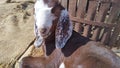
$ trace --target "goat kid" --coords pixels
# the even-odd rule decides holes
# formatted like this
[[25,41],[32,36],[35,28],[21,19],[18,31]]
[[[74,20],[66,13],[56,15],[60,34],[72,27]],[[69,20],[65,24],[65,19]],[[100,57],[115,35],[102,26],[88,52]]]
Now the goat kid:
[[44,53],[44,55],[40,57],[35,57],[27,56],[29,57],[24,57],[21,62],[21,68],[61,68],[82,68],[120,68],[120,58],[110,50],[104,47],[98,42],[94,42],[82,36],[78,33],[74,31],[73,32],[72,23],[69,18],[67,10],[59,4],[58,0],[37,0],[35,4],[35,29],[34,27],[35,31],[36,40],[34,44],[37,47],[42,46]]

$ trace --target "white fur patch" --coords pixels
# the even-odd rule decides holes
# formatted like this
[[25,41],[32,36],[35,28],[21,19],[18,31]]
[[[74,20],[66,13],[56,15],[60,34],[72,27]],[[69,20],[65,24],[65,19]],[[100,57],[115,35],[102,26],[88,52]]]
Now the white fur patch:
[[38,36],[40,37],[36,38],[36,41],[34,43],[35,47],[39,47],[42,43],[43,41],[42,37]]
[[36,38],[36,40],[34,44],[36,47],[39,47],[41,44],[43,40],[43,38],[39,31],[40,29],[44,28],[48,29],[47,30],[44,36],[46,37],[51,34],[50,33],[50,31],[49,33],[51,26],[52,28],[52,22],[55,18],[55,17],[51,12],[52,7],[47,7],[49,6],[42,1],[44,0],[37,0],[34,7],[35,11],[34,17],[35,19],[35,23],[34,30]]
[[36,23],[36,24],[38,28],[38,29],[43,28],[47,28],[47,31],[48,33],[52,25],[52,23],[55,18],[55,17],[51,12],[52,7],[48,7],[48,5],[46,4],[44,4],[43,0],[37,0],[37,2],[36,2],[34,7],[35,9],[35,17],[34,15]]
[[61,68],[65,68],[65,64],[64,63],[60,63],[62,64],[58,67]]

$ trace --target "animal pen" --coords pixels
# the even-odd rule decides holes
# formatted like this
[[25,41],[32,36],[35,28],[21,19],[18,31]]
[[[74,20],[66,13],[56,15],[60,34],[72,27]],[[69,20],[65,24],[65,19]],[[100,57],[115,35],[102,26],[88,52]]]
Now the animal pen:
[[74,23],[73,22],[74,28],[74,30],[78,32],[82,35],[86,37],[88,37],[93,40],[96,41],[100,41],[104,44],[111,47],[120,47],[120,0],[60,0],[61,4],[68,10],[70,14],[69,14],[71,19]]

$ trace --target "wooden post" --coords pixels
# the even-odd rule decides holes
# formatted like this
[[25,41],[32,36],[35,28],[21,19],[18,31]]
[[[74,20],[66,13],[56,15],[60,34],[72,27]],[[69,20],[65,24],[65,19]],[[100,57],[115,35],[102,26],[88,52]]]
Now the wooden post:
[[68,0],[61,0],[61,5],[63,6],[67,9],[68,9],[68,5],[67,7],[68,3]]
[[[109,46],[113,47],[111,46],[116,46],[116,45],[117,38],[120,32],[120,19],[118,22],[117,20],[117,24],[116,21],[118,17],[119,20],[118,15],[118,14],[120,10],[120,0],[112,0],[112,4],[111,13],[110,11],[109,17],[107,21],[108,22],[112,23],[116,23],[117,25],[116,25],[113,33],[111,37],[110,36],[109,45]],[[120,46],[120,44],[118,45],[117,46]]]
[[[92,0],[94,1],[89,1],[88,10],[86,15],[88,16],[85,18],[85,19],[89,21],[89,20],[93,20],[95,16],[96,12],[97,6],[98,5],[96,1]],[[83,36],[88,37],[90,36],[91,28],[93,26],[87,25],[85,26],[84,27]]]
[[[100,8],[97,10],[99,10],[97,15],[96,13],[95,21],[100,22],[104,22],[106,18],[106,16],[108,12],[110,6],[110,2],[106,2],[108,3],[101,2]],[[96,41],[99,40],[100,30],[101,32],[101,27],[97,27],[96,25],[96,29],[94,31],[93,35],[91,39]]]
[[[84,18],[84,17],[86,13],[86,8],[88,0],[78,0],[78,1],[77,5],[78,3],[77,8],[76,17],[79,18]],[[75,31],[80,32],[82,32],[82,27],[81,23],[75,23],[75,29],[74,27]]]

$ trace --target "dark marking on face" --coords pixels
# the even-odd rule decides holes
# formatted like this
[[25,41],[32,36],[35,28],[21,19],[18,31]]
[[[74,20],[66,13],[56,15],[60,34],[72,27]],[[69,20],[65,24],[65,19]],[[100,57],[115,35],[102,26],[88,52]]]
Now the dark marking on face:
[[46,5],[47,3],[49,7],[52,7],[56,5],[57,3],[58,5],[58,0],[43,0]]
[[59,17],[60,16],[61,10],[62,10],[66,9],[60,4],[56,4],[52,9],[51,11],[55,16]]

